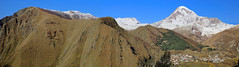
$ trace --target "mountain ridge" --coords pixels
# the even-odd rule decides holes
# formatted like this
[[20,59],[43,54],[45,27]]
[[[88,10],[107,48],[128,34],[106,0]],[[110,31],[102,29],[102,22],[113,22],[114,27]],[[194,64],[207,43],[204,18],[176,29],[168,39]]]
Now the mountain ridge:
[[[234,27],[236,25],[228,24],[224,23],[217,18],[211,18],[199,16],[194,12],[188,8],[184,6],[179,6],[177,9],[166,18],[160,21],[150,24],[148,24],[158,28],[163,28],[173,30],[194,41],[201,43],[205,41],[213,35],[227,29]],[[138,22],[136,18],[116,18],[116,20],[119,25],[120,26],[126,30],[134,30],[138,27],[148,25],[146,24],[140,24],[139,21]],[[136,20],[137,21],[132,21],[132,20]]]
[[1,33],[0,42],[0,59],[0,66],[5,67],[5,66],[22,67],[30,67],[34,66],[47,67],[51,66],[60,67],[64,67],[68,66],[72,67],[76,66],[85,67],[97,67],[95,66],[104,67],[111,67],[109,66],[118,67],[137,67],[140,60],[138,59],[141,57],[147,58],[153,56],[158,57],[159,53],[153,54],[150,52],[156,52],[156,50],[152,49],[148,43],[133,35],[129,33],[117,25],[116,21],[111,17],[106,17],[95,19],[81,19],[77,20],[71,19],[67,19],[62,17],[45,11],[40,8],[33,7],[29,7],[21,10],[16,13],[17,16],[13,16],[9,18],[1,19],[1,23],[3,23],[0,29]]
[[[219,19],[215,18],[210,18],[199,16],[191,10],[184,6],[181,6],[177,8],[170,16],[163,20],[152,24],[152,25],[156,27],[160,27],[170,29],[172,30],[178,27],[183,26],[191,26],[196,24],[197,25],[202,28],[205,27],[209,27],[210,29],[210,26],[213,27],[218,24],[222,24],[220,25],[227,27],[227,26],[231,26],[231,25],[221,22]],[[208,30],[202,30],[202,35],[213,34],[217,33],[221,31],[223,30],[221,30],[213,32],[203,32]],[[229,27],[225,29],[231,28],[232,27]],[[214,30],[217,30],[215,27]],[[221,28],[216,27],[219,29]],[[172,24],[173,23],[175,24]],[[163,24],[165,25],[162,25]]]

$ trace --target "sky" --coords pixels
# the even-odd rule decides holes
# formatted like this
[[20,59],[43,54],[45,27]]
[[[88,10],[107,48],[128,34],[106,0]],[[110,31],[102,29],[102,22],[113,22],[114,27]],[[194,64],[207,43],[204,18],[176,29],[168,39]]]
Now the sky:
[[38,7],[46,9],[58,10],[63,11],[75,10],[80,11],[84,13],[89,13],[95,16],[100,17],[107,17],[109,16],[115,18],[124,18],[129,17],[129,18],[133,17],[140,21],[142,23],[152,23],[157,22],[164,19],[170,15],[177,7],[181,6],[185,6],[193,11],[200,16],[208,17],[213,18],[217,18],[221,20],[222,22],[230,24],[239,24],[239,0],[0,0],[0,18],[4,18],[5,16],[9,16],[21,9],[32,6],[34,7]]

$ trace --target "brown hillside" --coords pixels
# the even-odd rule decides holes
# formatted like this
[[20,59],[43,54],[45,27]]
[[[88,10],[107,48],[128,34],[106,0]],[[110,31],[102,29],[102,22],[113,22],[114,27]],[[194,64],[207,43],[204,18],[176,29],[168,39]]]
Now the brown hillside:
[[[162,33],[168,33],[166,32],[171,31],[166,29],[160,28],[156,28],[152,26],[148,25],[146,26],[142,26],[133,31],[130,31],[131,33],[138,37],[147,42],[152,46],[155,46],[155,43],[160,39],[157,37],[162,36],[163,37]],[[200,44],[196,42],[181,35],[175,32],[174,32],[177,36],[181,38],[187,42],[199,51],[200,51],[200,48],[196,45],[200,45]]]
[[[33,7],[29,7],[21,10],[16,13],[12,16],[6,17],[0,21],[1,25],[0,36],[0,66],[25,67],[73,67],[77,66],[84,67],[138,67],[139,57],[153,57],[160,54],[157,54],[156,50],[151,50],[152,46],[150,46],[148,42],[146,42],[140,38],[134,36],[119,27],[116,23],[113,18],[107,17],[94,20],[72,20],[63,18],[45,11],[42,9]],[[149,52],[155,52],[154,54]]]
[[236,27],[223,31],[213,36],[202,44],[212,46],[214,47],[217,47],[222,50],[227,50],[232,52],[230,53],[238,54],[239,52],[239,26],[236,26]]
[[162,33],[168,32],[168,30],[161,28],[156,28],[150,25],[145,25],[147,26],[142,26],[136,29],[137,30],[129,31],[129,32],[138,37],[151,44],[151,45],[155,45],[156,42],[158,38],[158,36],[163,36]]
[[[176,41],[183,41],[183,43],[188,45],[185,47],[191,46],[197,50],[200,50],[198,43],[170,30],[160,28],[156,28],[149,25],[140,27],[133,31],[125,31],[123,28],[119,27],[114,18],[110,17],[104,17],[96,19],[87,19],[73,20],[68,18],[61,15],[55,14],[44,9],[33,7],[28,7],[17,12],[11,16],[6,17],[0,20],[0,67],[6,67],[8,66],[13,67],[138,67],[142,65],[153,66],[160,58],[163,53],[160,47],[154,44],[159,42],[160,37],[171,37],[179,40]],[[170,38],[166,39],[173,42],[177,47],[179,42],[175,42]]]

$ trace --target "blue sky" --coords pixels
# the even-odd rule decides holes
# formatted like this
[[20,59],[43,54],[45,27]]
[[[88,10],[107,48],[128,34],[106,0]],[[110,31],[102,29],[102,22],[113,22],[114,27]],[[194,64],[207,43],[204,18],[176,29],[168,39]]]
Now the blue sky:
[[141,23],[153,23],[161,20],[169,16],[177,7],[181,6],[185,6],[192,10],[196,13],[201,16],[210,17],[215,17],[226,23],[233,24],[239,24],[239,0],[187,0],[0,0],[0,18],[11,15],[21,9],[32,6],[37,7],[56,10],[64,11],[71,10],[76,10],[80,11],[84,13],[90,13],[95,16],[99,17],[103,17],[110,16],[116,18],[121,17],[119,18],[128,17],[134,17],[138,19]]

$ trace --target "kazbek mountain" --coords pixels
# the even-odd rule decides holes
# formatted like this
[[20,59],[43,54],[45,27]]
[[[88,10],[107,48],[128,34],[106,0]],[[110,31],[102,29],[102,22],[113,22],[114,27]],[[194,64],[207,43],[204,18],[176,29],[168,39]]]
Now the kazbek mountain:
[[211,18],[199,16],[196,13],[184,6],[180,6],[168,17],[158,22],[151,24],[151,25],[156,27],[159,28],[164,28],[176,31],[177,32],[193,40],[201,43],[203,42],[213,35],[227,29],[234,27],[234,25],[224,23],[218,19],[216,18]]

